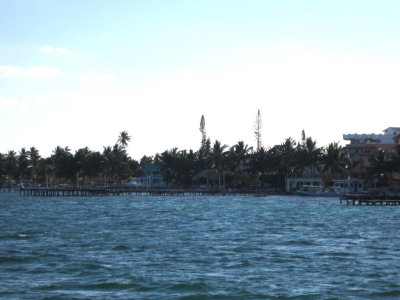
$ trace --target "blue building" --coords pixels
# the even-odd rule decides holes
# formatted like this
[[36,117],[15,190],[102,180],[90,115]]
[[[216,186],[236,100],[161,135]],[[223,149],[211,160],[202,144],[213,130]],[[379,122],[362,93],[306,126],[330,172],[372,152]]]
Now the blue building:
[[139,178],[141,182],[145,187],[150,188],[161,188],[169,186],[164,182],[162,175],[161,177],[161,165],[157,164],[150,164],[150,165],[146,167],[143,169],[144,175],[140,176]]

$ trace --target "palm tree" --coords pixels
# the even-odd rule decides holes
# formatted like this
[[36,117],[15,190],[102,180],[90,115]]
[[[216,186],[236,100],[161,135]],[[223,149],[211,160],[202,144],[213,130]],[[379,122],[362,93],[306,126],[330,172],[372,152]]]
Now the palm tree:
[[259,176],[262,176],[275,170],[277,164],[272,161],[275,156],[272,151],[267,151],[264,147],[260,147],[259,151],[254,152],[250,155],[250,159],[249,168],[250,172]]
[[177,163],[176,164],[178,153],[177,155],[178,149],[176,148],[172,148],[174,149],[164,151],[164,152],[158,155],[157,154],[156,160],[161,166],[161,171],[163,175],[166,182],[175,184],[177,180],[178,175],[176,171],[176,167]]
[[377,154],[369,158],[369,161],[370,165],[368,169],[368,173],[372,175],[377,181],[382,183],[387,186],[389,183],[389,178],[391,170],[391,163],[388,156],[382,149],[378,150]]
[[304,130],[302,136],[303,136],[302,141],[298,146],[296,150],[296,161],[295,163],[299,171],[303,171],[308,168],[311,172],[311,175],[315,175],[316,171],[319,169],[319,165],[321,158],[322,153],[322,149],[316,146],[317,143],[310,137],[305,137]]
[[250,158],[250,154],[253,149],[254,148],[250,147],[242,141],[238,141],[237,143],[230,148],[227,154],[226,163],[226,168],[232,176],[232,179],[236,178],[238,183],[242,184],[245,176],[246,176],[249,169]]
[[35,147],[31,147],[28,153],[29,153],[30,166],[32,170],[34,181],[35,185],[36,183],[37,175],[38,167],[39,169],[40,157],[39,152]]
[[6,172],[8,179],[16,179],[18,171],[17,155],[15,151],[12,150],[8,152],[6,156],[5,167]]
[[58,146],[53,150],[53,154],[51,155],[51,159],[53,163],[53,167],[56,177],[60,180],[66,180],[73,179],[75,176],[73,158],[73,156],[70,151],[71,151],[68,146],[64,147]]
[[225,189],[225,170],[226,172],[228,162],[227,157],[227,152],[224,151],[227,147],[226,145],[222,145],[220,141],[216,140],[213,146],[211,155],[212,167],[218,174],[219,186],[220,189],[221,187],[221,174],[222,172],[223,182],[223,186]]
[[131,135],[130,137],[127,131],[123,131],[121,132],[120,133],[120,134],[118,138],[118,144],[119,144],[124,148],[128,146],[128,142],[132,141],[131,140]]
[[83,175],[83,179],[82,181],[84,184],[86,172],[86,167],[87,161],[91,151],[90,151],[88,147],[83,148],[79,149],[75,152],[74,159],[75,167],[76,179],[76,183],[77,187],[79,185],[79,181],[80,175]]
[[42,174],[42,178],[44,178],[46,185],[47,188],[52,187],[53,182],[55,177],[55,166],[53,157],[47,157],[49,158],[41,159],[39,165],[39,170],[40,170]]
[[89,177],[93,182],[93,180],[97,181],[100,178],[102,177],[103,169],[103,164],[104,159],[101,153],[97,151],[90,151],[85,159],[85,162],[83,167],[83,171],[85,175]]
[[286,175],[292,175],[293,173],[296,169],[298,165],[296,159],[295,160],[296,151],[295,144],[296,146],[296,141],[290,137],[289,137],[279,146],[278,147],[278,154],[280,158],[281,162],[281,169],[285,174]]
[[108,177],[107,177],[109,172],[110,173],[112,169],[113,161],[114,160],[112,148],[109,146],[105,147],[103,147],[102,159],[102,163],[104,174],[104,186],[107,187]]
[[323,165],[322,169],[325,179],[325,184],[334,178],[332,177],[337,177],[341,176],[344,172],[350,165],[351,161],[346,150],[342,147],[336,142],[328,144],[330,145],[322,150],[322,156],[321,161]]
[[29,164],[29,155],[28,151],[26,151],[24,147],[20,151],[18,158],[18,165],[20,177],[20,181],[22,182],[22,180],[23,180],[27,170],[28,170]]
[[162,174],[166,182],[174,184],[180,186],[187,186],[191,185],[193,177],[196,171],[196,155],[191,149],[188,153],[186,150],[178,150],[178,148],[173,148],[173,149],[165,151],[157,156],[155,160],[156,163],[160,164]]
[[271,154],[275,156],[275,160],[278,161],[277,170],[277,179],[282,189],[285,190],[285,181],[287,177],[292,177],[298,169],[298,163],[299,161],[298,156],[298,152],[296,146],[296,141],[290,137],[285,139],[283,143],[271,149]]
[[114,169],[114,176],[115,174],[117,180],[120,181],[129,178],[131,174],[130,171],[129,164],[130,166],[130,159],[127,154],[125,147],[122,146],[122,147],[117,144],[113,146],[113,153],[115,158]]
[[252,147],[250,147],[242,141],[238,141],[235,145],[231,147],[229,151],[230,165],[231,169],[233,172],[237,171],[241,173],[245,172],[247,168],[247,159],[249,155],[252,150]]

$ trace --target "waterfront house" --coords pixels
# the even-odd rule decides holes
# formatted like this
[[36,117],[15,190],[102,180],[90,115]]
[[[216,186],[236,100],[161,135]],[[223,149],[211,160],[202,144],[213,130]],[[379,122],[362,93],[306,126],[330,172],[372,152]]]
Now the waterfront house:
[[331,187],[335,192],[336,193],[341,195],[349,193],[361,193],[365,192],[365,180],[352,178],[348,177],[350,178],[344,179],[336,179],[332,180],[332,187]]
[[303,177],[287,177],[285,181],[285,192],[289,192],[291,193],[301,189],[305,186],[321,187],[322,189],[324,186],[324,182],[322,178],[320,177],[309,177],[305,176]]
[[166,183],[164,181],[162,176],[161,175],[161,165],[157,164],[154,163],[149,165],[143,169],[143,173],[145,174],[139,177],[142,185],[148,188],[157,188],[166,187]]

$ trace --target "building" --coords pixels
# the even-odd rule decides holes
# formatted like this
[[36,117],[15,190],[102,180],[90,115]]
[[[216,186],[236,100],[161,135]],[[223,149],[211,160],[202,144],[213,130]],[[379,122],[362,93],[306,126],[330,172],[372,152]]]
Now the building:
[[287,177],[285,180],[285,192],[294,192],[297,190],[301,189],[305,186],[322,187],[324,187],[324,182],[322,178],[320,177],[294,177],[296,178]]
[[134,177],[123,183],[123,186],[127,188],[165,188],[170,187],[170,185],[164,182],[163,178],[161,174],[161,166],[158,164],[150,164],[150,165],[146,167],[141,171],[143,171],[143,175],[139,177]]
[[400,144],[400,127],[391,127],[384,129],[382,134],[344,134],[343,139],[350,142],[345,147],[353,163],[353,167],[349,171],[349,176],[360,179],[367,178],[368,168],[370,165],[370,158],[376,155],[380,150],[385,152],[388,157],[395,151],[395,147]]
[[140,177],[142,184],[148,188],[157,188],[166,187],[166,183],[163,181],[163,177],[161,175],[161,165],[157,164],[150,164],[150,165],[146,167],[143,169],[144,175]]

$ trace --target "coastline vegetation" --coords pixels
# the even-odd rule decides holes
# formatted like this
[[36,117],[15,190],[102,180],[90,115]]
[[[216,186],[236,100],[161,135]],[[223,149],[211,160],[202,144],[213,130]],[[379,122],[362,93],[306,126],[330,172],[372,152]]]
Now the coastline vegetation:
[[104,146],[102,152],[90,150],[88,147],[80,148],[73,153],[69,147],[57,146],[49,157],[42,157],[36,147],[28,149],[23,148],[17,152],[12,150],[5,153],[0,153],[0,175],[2,186],[6,186],[11,183],[19,183],[29,179],[36,185],[52,186],[58,184],[65,184],[77,186],[111,184],[119,184],[131,177],[137,177],[143,175],[143,169],[153,163],[161,165],[161,174],[165,182],[178,187],[191,187],[194,183],[193,178],[199,173],[205,170],[212,171],[218,178],[215,183],[221,188],[266,186],[278,189],[283,188],[285,176],[297,176],[306,169],[317,169],[323,164],[321,171],[327,174],[341,174],[350,163],[344,149],[337,143],[332,143],[327,147],[318,148],[315,141],[309,136],[298,142],[291,138],[287,138],[282,144],[269,148],[260,146],[255,150],[242,141],[238,141],[235,145],[229,146],[216,139],[212,144],[209,138],[204,138],[205,134],[202,134],[202,142],[199,150],[181,150],[177,148],[170,149],[152,156],[143,156],[138,162],[127,154],[127,147],[131,137],[123,130],[114,146]]
[[[57,146],[49,157],[42,157],[37,148],[32,147],[28,149],[22,148],[18,152],[11,150],[6,153],[0,153],[0,186],[5,187],[28,180],[34,184],[50,187],[55,185],[62,184],[79,187],[91,185],[118,185],[130,178],[144,175],[144,169],[152,164],[159,164],[164,182],[175,187],[193,187],[201,183],[196,178],[201,172],[213,175],[213,187],[218,188],[250,188],[261,187],[284,191],[285,177],[300,177],[306,174],[319,176],[327,182],[335,178],[344,178],[347,169],[353,167],[346,150],[336,142],[331,143],[325,147],[317,147],[316,141],[302,132],[300,142],[288,137],[282,143],[269,148],[262,146],[261,141],[261,117],[258,111],[255,127],[256,150],[251,147],[243,141],[238,141],[234,146],[229,146],[216,139],[213,144],[206,135],[204,115],[200,121],[201,143],[198,150],[169,149],[151,156],[144,156],[138,161],[130,157],[126,151],[131,138],[127,131],[122,131],[119,135],[116,143],[112,146],[105,146],[102,151],[94,151],[86,147],[80,148],[73,153],[69,147]],[[372,157],[368,176],[388,181],[391,173],[400,171],[400,147],[397,147],[397,153],[388,157],[382,152],[378,152],[376,156]]]

